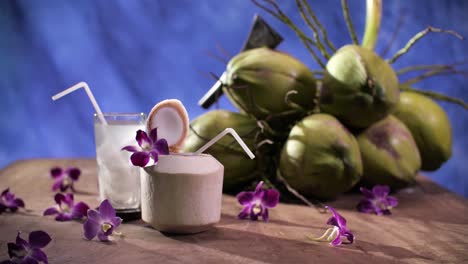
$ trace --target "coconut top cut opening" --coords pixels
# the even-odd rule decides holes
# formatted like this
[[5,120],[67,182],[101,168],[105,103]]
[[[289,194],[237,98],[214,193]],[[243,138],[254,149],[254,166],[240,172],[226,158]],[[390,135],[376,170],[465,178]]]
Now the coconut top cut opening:
[[163,138],[167,140],[169,148],[171,152],[178,152],[182,146],[187,135],[189,126],[189,121],[187,112],[181,101],[174,99],[168,99],[160,102],[153,107],[148,117],[147,126],[147,130],[148,132],[157,127],[158,129],[158,138]]

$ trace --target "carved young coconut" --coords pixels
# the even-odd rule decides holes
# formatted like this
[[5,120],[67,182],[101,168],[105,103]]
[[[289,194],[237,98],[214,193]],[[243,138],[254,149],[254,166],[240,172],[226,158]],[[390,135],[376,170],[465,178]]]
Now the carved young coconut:
[[189,129],[189,121],[187,112],[181,101],[174,99],[169,99],[160,102],[153,107],[148,117],[147,124],[147,130],[148,132],[157,127],[158,129],[158,138],[163,138],[167,140],[169,148],[171,152],[178,152],[183,145]]

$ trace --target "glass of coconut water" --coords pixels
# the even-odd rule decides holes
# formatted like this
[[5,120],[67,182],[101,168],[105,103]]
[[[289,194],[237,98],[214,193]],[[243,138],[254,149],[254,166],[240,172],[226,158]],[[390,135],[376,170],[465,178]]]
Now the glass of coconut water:
[[143,113],[104,113],[103,116],[107,124],[103,124],[102,120],[96,113],[94,116],[94,125],[97,165],[98,165],[98,179],[100,200],[108,199],[111,203],[118,213],[136,213],[140,211],[140,168],[132,165],[129,161],[131,153],[125,151],[121,151],[122,147],[133,144],[137,129],[145,130],[146,115]]

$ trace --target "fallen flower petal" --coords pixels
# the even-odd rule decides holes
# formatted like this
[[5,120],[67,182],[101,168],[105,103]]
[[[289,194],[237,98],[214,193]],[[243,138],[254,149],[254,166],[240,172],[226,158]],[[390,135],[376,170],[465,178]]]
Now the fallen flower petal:
[[56,191],[60,189],[61,192],[65,192],[69,187],[73,192],[75,191],[74,186],[74,182],[78,180],[81,174],[81,173],[80,169],[72,167],[65,170],[59,167],[53,167],[50,172],[51,176],[54,180],[54,182],[52,186],[52,191]]
[[68,221],[74,219],[80,219],[86,215],[89,208],[89,206],[83,202],[80,202],[76,204],[74,202],[74,196],[70,193],[65,195],[58,193],[54,196],[55,202],[56,200],[57,205],[46,209],[43,213],[44,216],[51,215],[57,215],[54,220],[61,221]]
[[7,210],[11,212],[16,212],[21,206],[23,209],[25,205],[23,200],[19,198],[16,198],[15,194],[11,193],[9,189],[10,188],[6,188],[0,195],[0,214]]
[[327,208],[332,212],[332,216],[327,220],[327,224],[333,226],[332,228],[328,228],[322,236],[318,237],[308,236],[308,238],[314,241],[318,241],[327,242],[334,246],[338,246],[342,244],[342,237],[346,238],[350,244],[353,243],[355,238],[353,233],[347,229],[346,223],[346,219],[337,212],[334,208],[327,206]]
[[390,215],[391,211],[390,210],[398,205],[398,201],[394,196],[389,196],[390,190],[389,186],[385,185],[376,185],[370,190],[363,187],[360,188],[361,192],[363,193],[364,197],[357,206],[358,211],[365,213],[374,213],[378,215]]
[[243,208],[238,215],[238,219],[244,219],[250,216],[250,219],[256,221],[261,216],[266,223],[269,219],[269,215],[268,208],[274,208],[278,204],[280,195],[278,191],[274,189],[262,189],[263,181],[258,183],[258,184],[254,192],[240,192],[236,197]]
[[108,238],[121,223],[122,219],[116,216],[115,210],[107,199],[101,203],[99,207],[99,211],[89,209],[87,213],[88,217],[86,221],[83,226],[84,235],[86,239],[91,240],[97,236],[100,241],[108,241]]
[[21,238],[19,231],[17,234],[16,241],[15,243],[11,242],[7,244],[8,249],[8,253],[10,260],[3,261],[2,264],[9,263],[19,263],[23,264],[36,263],[42,262],[48,264],[48,260],[47,256],[41,249],[45,247],[50,243],[51,237],[45,232],[40,230],[31,232],[27,241]]

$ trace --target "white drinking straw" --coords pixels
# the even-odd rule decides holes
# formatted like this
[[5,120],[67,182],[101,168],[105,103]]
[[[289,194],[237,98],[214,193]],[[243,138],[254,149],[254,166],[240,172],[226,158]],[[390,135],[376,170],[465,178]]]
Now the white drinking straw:
[[100,108],[95,99],[91,91],[91,90],[86,82],[79,82],[73,86],[53,96],[52,95],[52,100],[56,100],[72,92],[81,88],[83,88],[86,92],[96,112],[98,117],[103,124],[107,126],[107,123]]
[[250,158],[254,160],[255,156],[240,137],[239,136],[234,129],[230,128],[226,128],[225,130],[220,133],[208,142],[195,152],[195,154],[200,154],[210,147],[227,134],[231,134],[237,141]]

